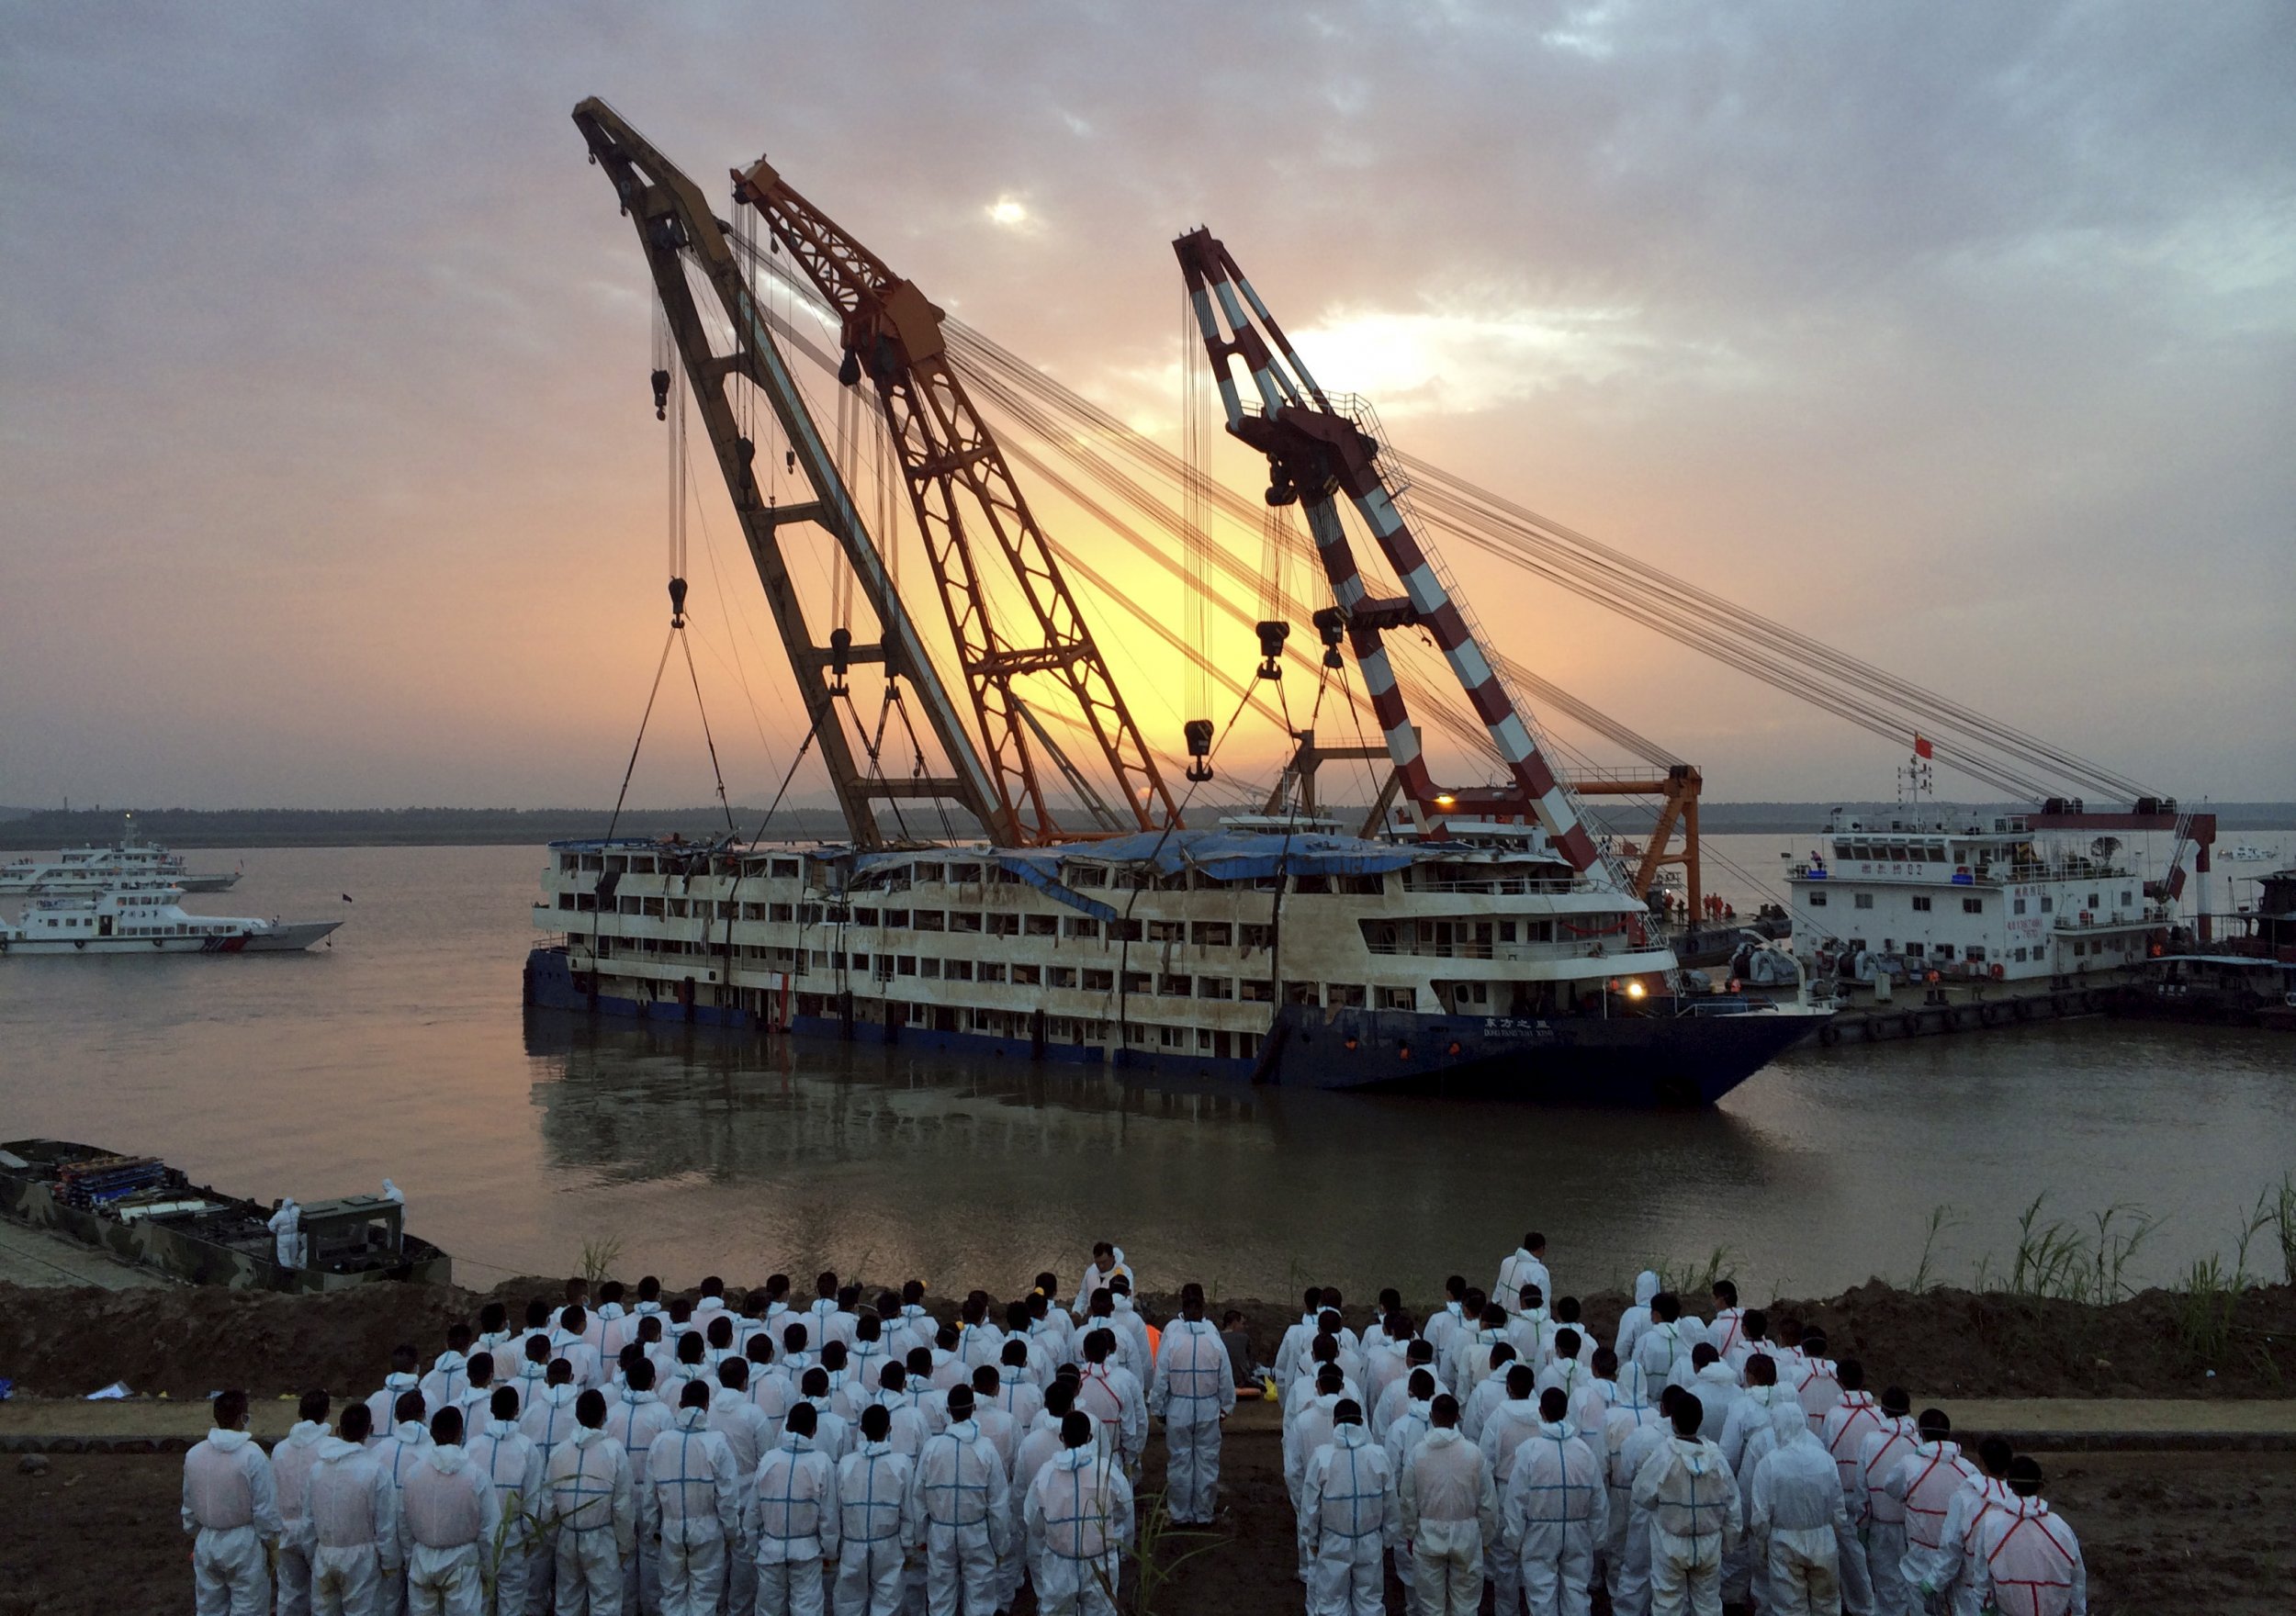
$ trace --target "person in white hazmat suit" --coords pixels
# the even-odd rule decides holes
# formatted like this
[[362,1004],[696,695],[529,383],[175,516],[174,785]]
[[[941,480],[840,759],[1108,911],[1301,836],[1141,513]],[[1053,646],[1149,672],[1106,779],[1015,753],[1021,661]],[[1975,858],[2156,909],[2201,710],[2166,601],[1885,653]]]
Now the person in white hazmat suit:
[[319,1445],[331,1438],[327,1421],[332,1401],[325,1390],[306,1391],[299,1402],[298,1421],[270,1454],[276,1503],[283,1525],[276,1557],[276,1616],[309,1616],[310,1610],[310,1563],[312,1537],[309,1517],[308,1490],[310,1473],[318,1461]]
[[[1517,1453],[1540,1429],[1540,1412],[1535,1391],[1535,1375],[1530,1365],[1514,1362],[1503,1368],[1503,1397],[1489,1409],[1474,1437],[1489,1466],[1494,1490],[1502,1500],[1503,1515]],[[1503,1527],[1486,1549],[1486,1565],[1497,1609],[1513,1612],[1520,1607],[1522,1586],[1515,1555],[1515,1535]],[[1462,1430],[1473,1423],[1463,1417]]]
[[1114,1616],[1123,1554],[1133,1543],[1134,1503],[1132,1491],[1119,1464],[1102,1456],[1092,1417],[1072,1408],[1061,1420],[1062,1451],[1029,1484],[1022,1510],[1037,1609],[1044,1616]]
[[[1401,1387],[1406,1398],[1387,1426],[1382,1441],[1392,1472],[1398,1479],[1400,1507],[1401,1480],[1417,1446],[1432,1429],[1432,1402],[1439,1387],[1430,1368],[1415,1366]],[[1413,1554],[1410,1538],[1400,1535],[1391,1546],[1396,1577],[1405,1590],[1407,1602],[1415,1609]]]
[[504,1525],[498,1538],[487,1547],[485,1573],[495,1592],[491,1608],[501,1616],[520,1616],[526,1609],[529,1591],[535,1588],[545,1538],[539,1525],[543,1505],[545,1458],[541,1448],[519,1428],[519,1396],[513,1387],[495,1387],[481,1430],[466,1427],[465,1446],[492,1482]]
[[917,1545],[907,1508],[914,1464],[890,1442],[891,1410],[881,1403],[863,1408],[859,1420],[860,1443],[838,1464],[836,1477],[839,1545],[833,1595],[835,1616],[898,1616],[905,1596],[905,1572],[909,1551]]
[[1650,1385],[1671,1384],[1690,1388],[1695,1372],[1694,1349],[1703,1340],[1702,1327],[1695,1319],[1683,1319],[1679,1299],[1671,1293],[1660,1291],[1650,1302],[1651,1321],[1638,1338],[1634,1361],[1642,1365]]
[[[737,1522],[746,1518],[750,1487],[760,1462],[776,1440],[766,1414],[750,1397],[748,1385],[749,1359],[729,1356],[716,1366],[717,1389],[712,1393],[706,1424],[725,1439],[733,1460],[737,1480]],[[754,1561],[740,1543],[738,1529],[728,1550],[725,1585],[726,1608],[737,1616],[753,1609],[755,1602]]]
[[1900,1573],[1907,1542],[1903,1503],[1888,1492],[1885,1480],[1919,1441],[1918,1430],[1909,1413],[1909,1394],[1901,1386],[1889,1386],[1880,1396],[1880,1425],[1861,1442],[1857,1467],[1846,1501],[1866,1553],[1877,1616],[1911,1616],[1914,1596]]
[[2038,1463],[2028,1456],[2013,1459],[2007,1480],[2009,1498],[1984,1514],[1976,1524],[1972,1554],[1979,1571],[1983,1607],[2007,1616],[2088,1616],[2086,1566],[2076,1534],[2039,1495],[2044,1479]]
[[654,1440],[636,1488],[639,1537],[656,1541],[662,1616],[715,1616],[725,1591],[728,1561],[739,1554],[744,1493],[730,1443],[709,1425],[711,1392],[708,1382],[692,1381],[683,1388],[672,1424]]
[[592,1388],[581,1392],[575,1400],[576,1431],[552,1448],[545,1466],[546,1516],[552,1523],[556,1616],[624,1616],[623,1562],[636,1553],[636,1500],[627,1450],[604,1430],[607,1405],[603,1393]]
[[265,1225],[275,1235],[275,1261],[282,1267],[298,1269],[304,1266],[304,1237],[301,1231],[301,1207],[292,1197],[283,1197]]
[[1720,1573],[1723,1552],[1737,1540],[1743,1527],[1739,1490],[1716,1444],[1696,1437],[1704,1411],[1694,1394],[1678,1394],[1671,1417],[1672,1435],[1639,1469],[1633,1483],[1632,1500],[1650,1517],[1650,1607],[1653,1616],[1720,1615]]
[[1499,1505],[1489,1465],[1480,1450],[1459,1433],[1458,1399],[1446,1393],[1435,1397],[1430,1409],[1431,1430],[1413,1451],[1398,1481],[1402,1534],[1413,1543],[1413,1593],[1420,1616],[1476,1616],[1482,1603],[1484,1550],[1499,1531]]
[[1595,1549],[1607,1537],[1608,1504],[1603,1464],[1568,1420],[1568,1397],[1559,1387],[1548,1387],[1539,1397],[1540,1423],[1515,1453],[1503,1497],[1501,1535],[1514,1549],[1524,1601],[1530,1616],[1588,1616]]
[[396,1575],[400,1567],[397,1491],[366,1443],[372,1419],[364,1402],[346,1406],[340,1418],[337,1435],[319,1442],[307,1493],[311,1543],[312,1609],[315,1616],[374,1616],[384,1577]]
[[815,1443],[819,1414],[811,1402],[798,1402],[790,1408],[780,1443],[762,1459],[751,1489],[743,1535],[757,1557],[757,1616],[821,1616],[825,1603],[824,1564],[837,1558],[840,1543],[834,1464]]
[[1951,1494],[1938,1547],[1922,1565],[1916,1589],[1956,1616],[1981,1616],[1982,1585],[1975,1562],[1976,1528],[1981,1516],[2011,1501],[2006,1479],[2014,1454],[2006,1439],[1990,1435],[1978,1443],[1978,1473],[1966,1487]]
[[1172,1522],[1181,1525],[1211,1523],[1215,1509],[1223,1420],[1232,1412],[1235,1401],[1233,1376],[1226,1348],[1214,1326],[1205,1318],[1203,1287],[1192,1282],[1182,1288],[1180,1318],[1168,1323],[1159,1343],[1154,1377],[1148,1395],[1148,1414],[1164,1420],[1167,1448],[1167,1506]]
[[214,1428],[186,1454],[180,1515],[184,1532],[194,1538],[195,1603],[198,1616],[267,1616],[273,1594],[266,1556],[284,1534],[270,1460],[246,1431],[247,1397],[242,1390],[226,1390],[213,1399]]
[[374,1444],[375,1456],[398,1496],[398,1509],[402,1530],[399,1574],[383,1577],[377,1606],[382,1616],[398,1616],[407,1609],[406,1566],[403,1552],[404,1487],[423,1451],[432,1444],[425,1408],[419,1390],[400,1393],[392,1412],[396,1420]]
[[974,1393],[961,1384],[948,1392],[949,1425],[926,1442],[915,1464],[908,1501],[909,1528],[925,1553],[927,1605],[930,1616],[990,1616],[996,1607],[997,1564],[1007,1549],[1011,1521],[1009,1483],[1000,1456],[974,1419]]
[[1546,1239],[1542,1233],[1532,1231],[1525,1234],[1522,1246],[1501,1262],[1496,1283],[1490,1294],[1492,1297],[1506,1300],[1517,1298],[1525,1285],[1536,1285],[1543,1297],[1552,1296],[1551,1279],[1545,1261]]
[[501,1527],[500,1502],[490,1474],[476,1462],[462,1444],[465,1425],[458,1408],[443,1408],[432,1418],[431,1442],[401,1485],[400,1535],[407,1560],[409,1616],[485,1616],[484,1561]]
[[1614,1350],[1622,1365],[1637,1362],[1636,1351],[1642,1334],[1649,1328],[1652,1321],[1650,1304],[1660,1289],[1660,1282],[1655,1271],[1644,1270],[1637,1275],[1634,1287],[1634,1304],[1623,1311],[1614,1344]]
[[1917,1442],[1885,1479],[1883,1486],[1904,1513],[1905,1549],[1899,1562],[1899,1573],[1910,1590],[1908,1598],[1917,1608],[1930,1610],[1929,1598],[1940,1590],[1937,1585],[1922,1588],[1941,1543],[1954,1493],[1977,1483],[1979,1472],[1951,1439],[1951,1420],[1942,1410],[1932,1408],[1922,1410],[1917,1420]]
[[1656,1404],[1644,1396],[1644,1376],[1638,1364],[1627,1363],[1618,1368],[1618,1397],[1604,1422],[1606,1490],[1610,1513],[1609,1537],[1602,1554],[1604,1583],[1615,1616],[1646,1616],[1649,1609],[1649,1532],[1648,1514],[1632,1502],[1633,1481],[1640,1467],[1671,1435],[1671,1399],[1681,1395],[1678,1388],[1663,1388]]
[[1304,1518],[1310,1561],[1307,1609],[1310,1616],[1379,1616],[1383,1608],[1385,1550],[1401,1536],[1400,1498],[1386,1452],[1370,1439],[1358,1402],[1345,1398],[1337,1405],[1332,1441],[1319,1447],[1310,1460],[1305,1484]]
[[1751,1501],[1748,1528],[1762,1556],[1768,1591],[1764,1610],[1778,1616],[1840,1616],[1843,1603],[1839,1551],[1851,1533],[1839,1474],[1822,1442],[1813,1434],[1799,1405],[1776,1407],[1770,1412],[1775,1445],[1755,1464],[1747,1489]]

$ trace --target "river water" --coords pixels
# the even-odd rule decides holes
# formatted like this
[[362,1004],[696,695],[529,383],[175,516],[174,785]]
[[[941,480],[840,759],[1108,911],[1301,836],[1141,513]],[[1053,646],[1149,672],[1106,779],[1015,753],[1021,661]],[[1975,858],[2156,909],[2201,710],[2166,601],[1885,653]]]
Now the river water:
[[[748,1281],[825,1266],[1014,1295],[1043,1266],[1072,1277],[1095,1237],[1116,1239],[1154,1289],[1200,1278],[1218,1295],[1276,1296],[1311,1280],[1426,1296],[1455,1268],[1481,1284],[1528,1226],[1547,1231],[1559,1285],[1580,1291],[1622,1281],[1648,1262],[1698,1262],[1721,1245],[1750,1295],[1828,1293],[1876,1274],[1903,1281],[1920,1261],[1932,1208],[1952,1208],[1932,1267],[1952,1282],[2013,1249],[2018,1211],[2044,1191],[2052,1212],[2081,1221],[2119,1202],[2155,1220],[2130,1272],[2161,1280],[2198,1254],[2229,1251],[2244,1208],[2296,1160],[2296,1043],[2279,1034],[2088,1020],[1871,1047],[1794,1050],[1707,1113],[1613,1113],[1268,1090],[1145,1087],[1097,1074],[870,1048],[606,1025],[521,1011],[518,991],[539,848],[277,849],[198,855],[200,866],[246,862],[237,891],[189,900],[195,910],[343,919],[332,947],[298,957],[0,960],[0,1138],[56,1136],[161,1155],[220,1189],[310,1200],[397,1182],[410,1195],[410,1227],[450,1250],[465,1282],[577,1269],[586,1241],[619,1240],[618,1272]],[[1784,839],[1714,837],[1740,870],[1769,871]],[[1718,885],[1749,912],[1756,892],[1726,872]]]

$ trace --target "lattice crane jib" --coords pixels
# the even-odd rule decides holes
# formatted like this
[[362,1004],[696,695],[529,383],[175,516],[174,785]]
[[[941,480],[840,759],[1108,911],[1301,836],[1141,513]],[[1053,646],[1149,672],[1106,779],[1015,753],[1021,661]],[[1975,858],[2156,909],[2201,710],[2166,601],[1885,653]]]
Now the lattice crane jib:
[[[1059,679],[1098,744],[1109,774],[1141,829],[1176,820],[1177,808],[993,433],[974,405],[947,352],[940,309],[795,191],[763,160],[734,174],[736,199],[758,208],[776,240],[840,316],[846,357],[841,382],[872,381],[898,455],[971,697],[999,810],[1020,842],[1054,843],[1065,835],[1046,803],[1018,679],[1041,672]],[[1034,623],[1028,628],[997,623],[983,573],[989,560],[974,544],[985,535],[1027,602]]]
[[[1475,633],[1398,504],[1380,462],[1384,447],[1357,420],[1334,407],[1222,243],[1200,228],[1173,243],[1222,400],[1230,434],[1268,456],[1271,503],[1300,502],[1404,793],[1423,824],[1435,829],[1469,797],[1477,813],[1518,813],[1536,820],[1558,852],[1579,871],[1597,867],[1602,858],[1567,787],[1557,778]],[[1511,785],[1499,792],[1440,793],[1433,780],[1381,639],[1386,630],[1423,626],[1437,645],[1509,771]],[[1398,599],[1371,599],[1352,553],[1336,502],[1345,494],[1407,593]],[[1256,410],[1246,405],[1231,362],[1241,357],[1258,396]]]
[[[591,97],[574,109],[574,120],[636,229],[696,406],[702,415],[850,833],[863,847],[882,843],[873,804],[897,797],[956,802],[999,840],[1009,835],[1009,815],[1000,821],[997,792],[850,497],[849,490],[758,308],[728,233],[698,187],[603,102]],[[847,663],[882,661],[889,677],[907,679],[951,772],[887,779],[863,767],[837,713],[838,672]],[[881,628],[876,645],[816,644],[784,553],[781,529],[797,522],[817,524],[841,547]],[[745,435],[728,387],[735,376],[745,376],[766,398],[814,498],[790,505],[768,502],[754,476],[755,444]],[[708,283],[733,331],[733,351],[715,353],[685,269],[690,261]]]

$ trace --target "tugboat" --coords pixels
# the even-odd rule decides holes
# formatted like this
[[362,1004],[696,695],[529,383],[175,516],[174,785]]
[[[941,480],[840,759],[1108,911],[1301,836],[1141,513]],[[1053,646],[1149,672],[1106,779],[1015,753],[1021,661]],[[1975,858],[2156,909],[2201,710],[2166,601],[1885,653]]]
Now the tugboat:
[[165,847],[143,841],[136,829],[132,813],[126,815],[121,840],[109,846],[65,848],[53,858],[22,857],[0,866],[0,893],[62,894],[101,892],[128,881],[166,881],[186,892],[207,892],[230,890],[242,878],[239,871],[193,872],[183,858]]
[[403,1232],[404,1203],[388,1194],[312,1202],[299,1206],[300,1262],[290,1266],[277,1262],[278,1242],[268,1223],[275,1208],[190,1183],[185,1173],[154,1157],[117,1154],[100,1147],[36,1138],[0,1144],[0,1216],[67,1238],[186,1283],[287,1292],[336,1290],[385,1280],[443,1285],[451,1282],[451,1258],[433,1244]]
[[181,909],[182,887],[164,883],[130,883],[95,896],[37,898],[17,923],[0,919],[0,955],[133,954],[290,952],[306,950],[338,928],[340,921],[285,921],[194,915]]

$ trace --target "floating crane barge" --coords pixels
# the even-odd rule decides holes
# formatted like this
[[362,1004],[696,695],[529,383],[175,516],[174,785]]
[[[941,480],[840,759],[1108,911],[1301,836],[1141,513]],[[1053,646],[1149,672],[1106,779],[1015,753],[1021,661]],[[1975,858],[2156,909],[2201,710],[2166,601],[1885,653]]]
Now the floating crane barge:
[[[760,161],[733,176],[744,230],[720,220],[698,187],[601,101],[574,118],[634,226],[652,275],[671,352],[652,376],[659,417],[681,372],[722,473],[849,833],[844,843],[811,848],[604,838],[554,844],[535,922],[557,937],[529,956],[524,995],[537,1007],[658,1017],[1324,1088],[1413,1086],[1603,1103],[1710,1104],[1826,1019],[1804,996],[1687,995],[1631,875],[1605,854],[1409,511],[1392,457],[1367,405],[1322,392],[1221,243],[1200,230],[1174,243],[1232,435],[1266,456],[1271,504],[1300,507],[1334,604],[1313,614],[1324,668],[1359,679],[1377,718],[1387,780],[1365,822],[1351,828],[1298,803],[1191,825],[1079,611],[1063,567],[952,361],[940,310]],[[945,679],[801,391],[743,263],[746,229],[758,222],[840,322],[841,385],[872,396],[895,454],[946,623]],[[1428,763],[1385,636],[1431,635],[1504,775],[1497,785],[1445,786]],[[790,543],[806,528],[827,538],[876,623],[874,639],[816,632],[793,578]],[[888,713],[919,716],[940,763],[890,776],[850,698],[850,674],[878,668]],[[753,402],[762,399],[806,497],[781,501],[760,488]],[[983,838],[914,836],[904,815],[929,803],[981,826]],[[1219,736],[1209,717],[1186,724],[1190,788],[1209,779]],[[1399,583],[1378,595],[1351,549],[1349,516]],[[1280,679],[1289,623],[1260,623],[1261,679]],[[1043,712],[1084,739],[1081,763],[1055,743]],[[683,628],[684,582],[672,578],[672,634]]]

